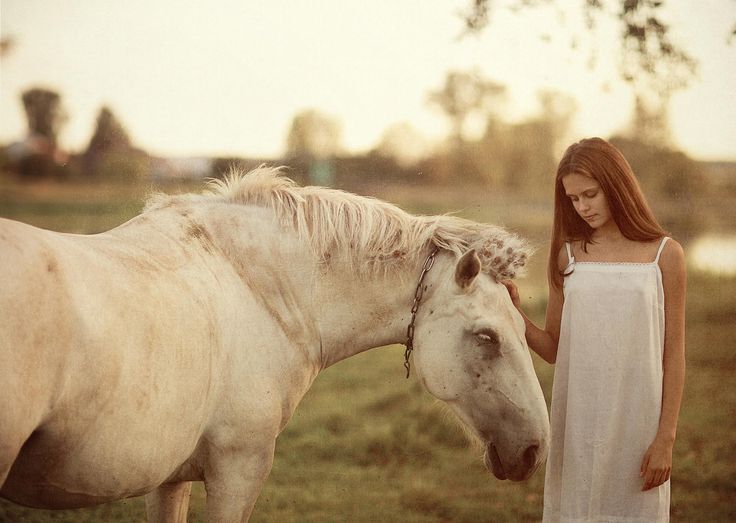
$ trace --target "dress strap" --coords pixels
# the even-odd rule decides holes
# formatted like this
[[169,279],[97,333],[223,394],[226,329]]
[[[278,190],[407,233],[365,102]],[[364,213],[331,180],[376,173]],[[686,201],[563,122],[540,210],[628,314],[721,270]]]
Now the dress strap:
[[567,275],[571,274],[574,270],[575,263],[575,259],[571,249],[571,246],[569,242],[565,242],[565,245],[568,258],[568,264],[563,271],[563,275],[567,276]]
[[666,243],[669,239],[670,238],[666,236],[662,238],[662,239],[655,258],[654,262],[656,265],[659,261],[660,256]]
[[568,258],[568,263],[573,263],[575,262],[574,257],[572,253],[570,243],[565,241],[565,245]]

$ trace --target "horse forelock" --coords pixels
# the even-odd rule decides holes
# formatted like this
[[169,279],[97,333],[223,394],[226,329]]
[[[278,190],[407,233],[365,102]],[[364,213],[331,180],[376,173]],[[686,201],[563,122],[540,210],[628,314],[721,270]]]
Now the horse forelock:
[[522,238],[499,227],[447,215],[433,216],[414,216],[394,205],[378,199],[358,195],[335,189],[313,186],[300,186],[284,175],[284,168],[261,167],[248,172],[233,169],[221,180],[210,180],[207,192],[198,195],[194,194],[173,196],[155,195],[149,198],[144,210],[151,211],[177,202],[218,201],[271,208],[282,226],[293,228],[309,245],[319,259],[327,265],[336,256],[346,257],[361,274],[390,271],[415,262],[432,245],[461,255],[473,248],[480,258],[484,272],[499,280],[512,279],[520,275],[532,250]]

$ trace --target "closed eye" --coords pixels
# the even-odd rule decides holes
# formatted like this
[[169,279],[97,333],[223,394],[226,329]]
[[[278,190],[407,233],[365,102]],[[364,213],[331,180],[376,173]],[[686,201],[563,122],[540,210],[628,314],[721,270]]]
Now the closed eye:
[[[594,189],[594,190],[587,191],[583,193],[582,192],[582,196],[588,199],[590,199],[594,198],[598,195],[598,191]],[[568,195],[571,201],[575,202],[578,201],[579,197],[575,195]]]

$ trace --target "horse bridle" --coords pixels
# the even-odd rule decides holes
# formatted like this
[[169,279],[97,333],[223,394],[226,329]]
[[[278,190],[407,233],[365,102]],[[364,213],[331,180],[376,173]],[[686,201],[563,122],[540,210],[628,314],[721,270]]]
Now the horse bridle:
[[425,261],[422,270],[415,292],[413,304],[411,311],[411,319],[407,329],[407,340],[405,343],[406,349],[404,355],[404,366],[406,370],[406,377],[408,380],[410,373],[410,356],[413,350],[413,342],[416,316],[425,288],[423,285],[424,278],[433,265],[436,254],[440,251],[436,246]]

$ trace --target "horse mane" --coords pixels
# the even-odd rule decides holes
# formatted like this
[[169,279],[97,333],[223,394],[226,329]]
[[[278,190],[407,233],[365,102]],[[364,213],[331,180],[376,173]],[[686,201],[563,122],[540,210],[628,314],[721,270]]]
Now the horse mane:
[[415,262],[432,245],[460,255],[474,248],[481,260],[483,271],[498,280],[513,279],[521,274],[532,251],[524,240],[500,227],[448,215],[430,216],[411,215],[394,205],[378,199],[318,186],[300,186],[283,174],[284,169],[261,166],[249,172],[232,169],[223,180],[213,179],[208,182],[208,190],[199,195],[153,195],[147,202],[144,212],[151,211],[179,201],[212,201],[259,206],[272,209],[282,226],[290,227],[309,242],[312,249],[322,262],[328,264],[332,257],[344,254],[360,272],[397,268],[407,262]]

